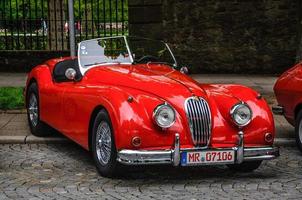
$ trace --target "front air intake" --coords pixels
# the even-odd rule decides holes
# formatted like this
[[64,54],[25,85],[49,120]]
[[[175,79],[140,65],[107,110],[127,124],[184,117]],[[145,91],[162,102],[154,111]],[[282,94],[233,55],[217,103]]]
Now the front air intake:
[[189,124],[191,134],[192,138],[193,141],[196,146],[207,146],[209,142],[211,134],[211,114],[210,109],[208,104],[203,98],[199,97],[189,97],[185,102],[185,109]]

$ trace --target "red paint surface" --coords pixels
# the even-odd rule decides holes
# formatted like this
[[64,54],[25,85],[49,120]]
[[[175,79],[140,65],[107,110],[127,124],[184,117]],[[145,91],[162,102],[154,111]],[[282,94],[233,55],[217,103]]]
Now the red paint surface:
[[302,103],[302,64],[300,63],[293,67],[282,74],[277,81],[274,87],[274,91],[279,105],[284,107],[284,115],[287,120],[293,125],[294,125],[295,121],[295,115],[298,111]]
[[[175,132],[180,134],[181,148],[194,148],[184,108],[184,101],[193,95],[202,97],[209,103],[212,117],[212,133],[210,147],[232,147],[237,145],[239,129],[233,123],[229,113],[232,106],[241,101],[246,102],[251,108],[253,112],[253,118],[250,124],[243,129],[245,146],[263,146],[272,145],[272,143],[266,143],[264,139],[265,133],[270,132],[274,135],[274,122],[270,109],[264,99],[256,99],[258,93],[247,87],[235,85],[201,84],[187,76],[165,65],[155,64],[147,64],[125,65],[120,64],[96,67],[88,70],[81,81],[75,82],[55,83],[52,78],[53,66],[63,59],[54,59],[34,68],[29,74],[27,84],[34,78],[38,83],[40,99],[40,119],[44,121],[88,150],[89,144],[89,124],[93,110],[100,106],[108,110],[113,126],[117,149],[136,149],[131,143],[133,137],[138,136],[142,139],[140,149],[170,149],[174,141]],[[176,123],[167,130],[162,130],[155,125],[152,120],[152,114],[155,107],[167,101],[176,111]],[[129,96],[133,96],[133,102],[127,102]]]

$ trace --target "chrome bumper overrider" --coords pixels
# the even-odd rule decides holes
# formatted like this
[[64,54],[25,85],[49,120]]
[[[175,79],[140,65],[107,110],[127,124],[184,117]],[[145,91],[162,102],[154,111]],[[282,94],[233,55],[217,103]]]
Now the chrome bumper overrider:
[[175,166],[179,166],[180,162],[181,152],[184,151],[206,151],[213,150],[211,151],[220,150],[235,150],[235,163],[242,163],[243,161],[266,160],[273,159],[279,156],[279,147],[248,147],[244,148],[243,137],[243,132],[239,130],[238,137],[238,146],[231,148],[200,148],[184,149],[180,149],[180,143],[179,134],[176,133],[175,136],[174,149],[164,150],[121,150],[118,152],[117,159],[120,163],[128,165],[140,165],[163,164],[171,164]]

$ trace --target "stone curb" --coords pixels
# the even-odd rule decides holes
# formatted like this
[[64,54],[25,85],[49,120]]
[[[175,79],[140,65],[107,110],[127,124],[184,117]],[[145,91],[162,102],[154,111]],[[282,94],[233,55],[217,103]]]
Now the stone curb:
[[16,110],[0,110],[0,114],[26,114],[27,113],[26,109],[20,109]]
[[[64,143],[71,143],[72,141],[66,138],[62,137],[48,137],[42,138],[44,137],[38,137],[31,135],[27,136],[0,136],[0,144],[50,144],[59,143],[57,144]],[[274,145],[279,146],[283,146],[287,147],[292,146],[296,146],[296,144],[295,139],[291,138],[276,138],[274,144]]]
[[73,141],[66,139],[68,138],[60,137],[45,137],[45,138],[33,136],[34,135],[30,135],[28,136],[0,136],[0,144],[45,144],[64,143],[69,143]]

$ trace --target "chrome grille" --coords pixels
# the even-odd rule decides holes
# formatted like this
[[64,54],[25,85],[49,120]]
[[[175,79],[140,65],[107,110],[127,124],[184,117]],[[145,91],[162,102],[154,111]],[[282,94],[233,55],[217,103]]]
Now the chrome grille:
[[211,114],[210,109],[208,104],[203,98],[199,97],[191,97],[186,100],[185,104],[185,108],[187,116],[189,123],[191,134],[194,144],[198,146],[207,146],[210,139],[211,131]]

